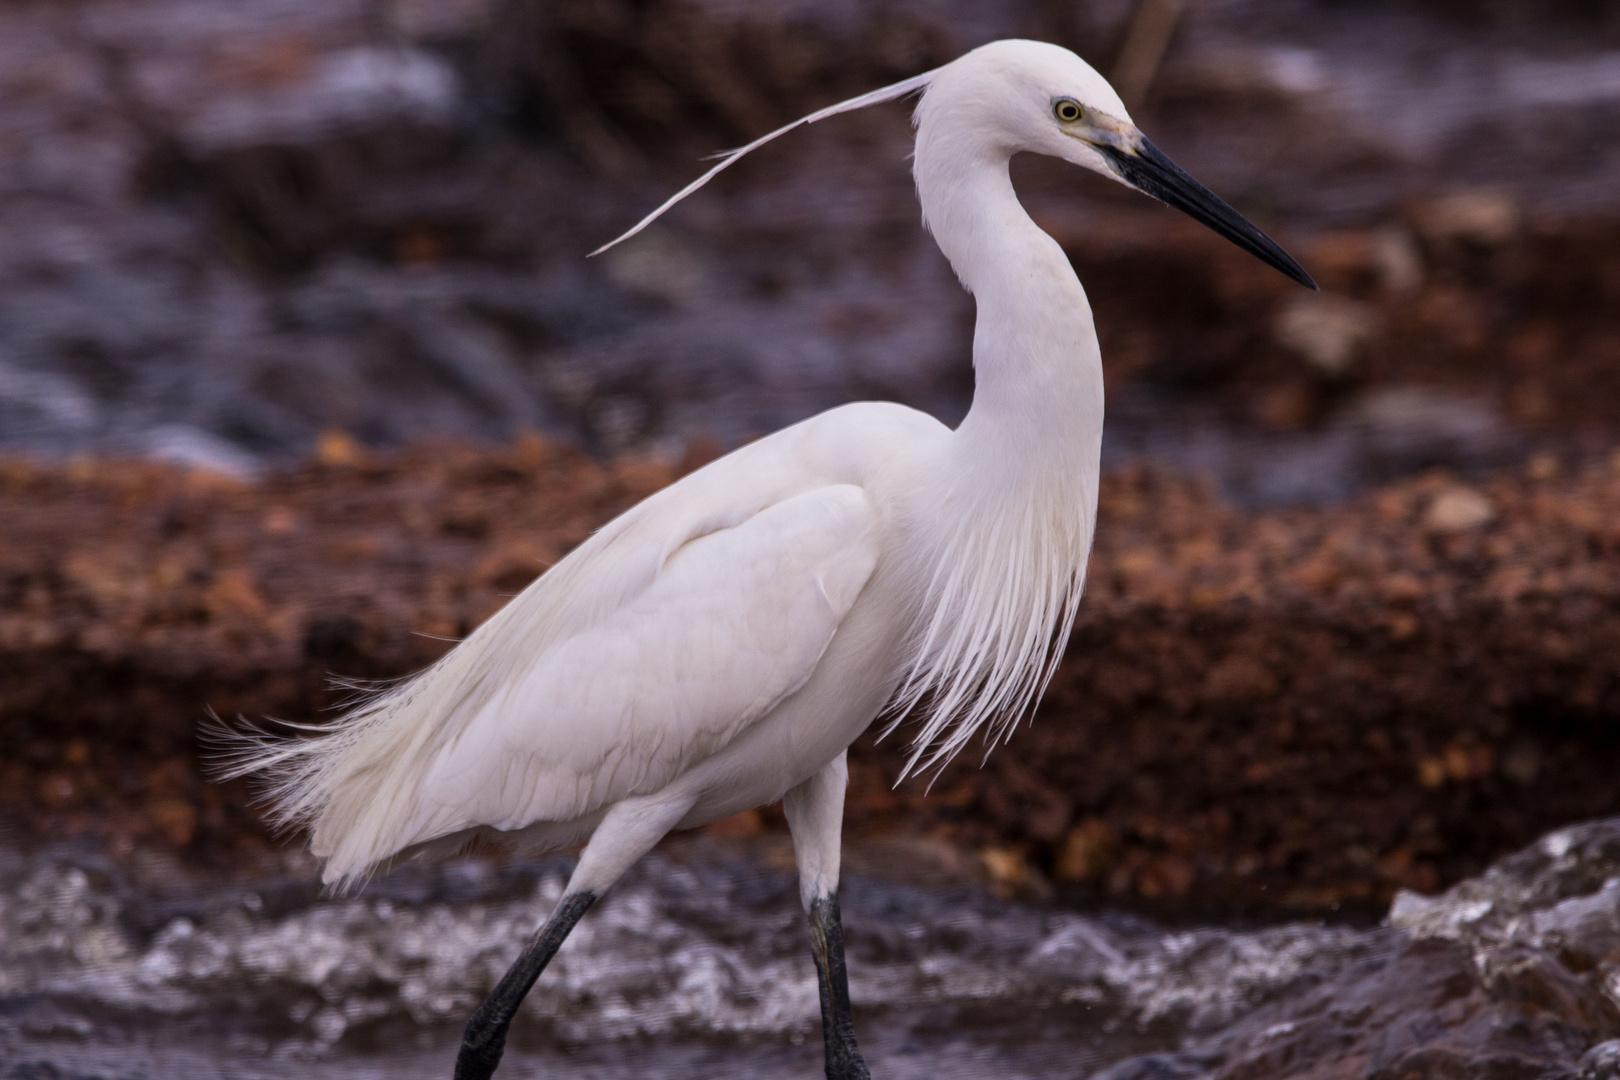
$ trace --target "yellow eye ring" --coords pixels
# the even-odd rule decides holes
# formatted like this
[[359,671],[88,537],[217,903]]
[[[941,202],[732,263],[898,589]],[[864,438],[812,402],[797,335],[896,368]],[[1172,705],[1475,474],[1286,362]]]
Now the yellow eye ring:
[[1058,98],[1053,105],[1053,113],[1057,120],[1063,123],[1072,123],[1081,119],[1083,115],[1083,108],[1079,103],[1069,98]]

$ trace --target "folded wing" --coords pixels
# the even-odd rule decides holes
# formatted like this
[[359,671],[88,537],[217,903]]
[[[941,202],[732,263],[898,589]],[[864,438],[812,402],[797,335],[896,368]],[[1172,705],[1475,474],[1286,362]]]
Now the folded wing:
[[610,526],[555,567],[432,668],[331,725],[322,739],[260,744],[240,756],[239,772],[262,769],[280,778],[273,796],[283,820],[311,824],[313,852],[326,858],[326,881],[352,881],[400,850],[481,825],[513,830],[538,822],[575,820],[623,798],[657,791],[723,747],[806,683],[874,569],[879,553],[878,516],[861,487],[838,483],[737,510],[673,517],[659,509],[681,501],[652,499]]

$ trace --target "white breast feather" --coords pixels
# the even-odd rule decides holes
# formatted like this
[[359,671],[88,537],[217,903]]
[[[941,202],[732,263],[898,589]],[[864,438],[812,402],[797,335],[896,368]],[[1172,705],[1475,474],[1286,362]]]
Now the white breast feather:
[[1059,471],[1031,492],[1018,484],[952,485],[933,520],[953,523],[949,529],[936,529],[912,556],[915,580],[928,583],[916,602],[921,614],[908,645],[902,679],[888,709],[892,718],[884,737],[909,717],[920,718],[910,757],[900,779],[916,770],[943,767],[979,731],[988,726],[986,752],[1006,738],[1037,702],[1061,660],[1082,592],[1096,506],[1095,481],[1083,470]]

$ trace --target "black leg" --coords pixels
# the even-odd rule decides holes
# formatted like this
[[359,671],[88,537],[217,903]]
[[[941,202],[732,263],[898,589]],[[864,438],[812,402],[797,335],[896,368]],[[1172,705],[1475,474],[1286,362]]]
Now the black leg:
[[855,1036],[849,996],[839,901],[836,894],[814,900],[809,915],[813,953],[818,973],[825,1046],[825,1070],[828,1080],[870,1080],[870,1074],[859,1052]]
[[454,1080],[490,1080],[503,1055],[509,1025],[524,998],[567,936],[597,898],[589,891],[565,896],[554,914],[539,931],[529,946],[505,974],[489,996],[468,1021],[454,1070]]

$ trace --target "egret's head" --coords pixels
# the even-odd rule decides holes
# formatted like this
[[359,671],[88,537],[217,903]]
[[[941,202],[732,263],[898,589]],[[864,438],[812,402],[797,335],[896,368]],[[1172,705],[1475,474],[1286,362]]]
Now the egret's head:
[[925,168],[965,164],[984,154],[1005,158],[1022,151],[1057,157],[1106,176],[1184,212],[1302,284],[1317,287],[1303,269],[1261,230],[1175,165],[1139,131],[1116,92],[1101,75],[1071,51],[1052,44],[1023,40],[1006,40],[989,43],[936,70],[917,109],[919,186],[923,185]]
[[1028,40],[1000,40],[980,47],[937,69],[915,111],[920,153],[927,155],[943,149],[943,156],[959,161],[986,153],[999,157],[1027,151],[1058,157],[1102,173],[1110,171],[1098,146],[1127,137],[1136,130],[1121,99],[1103,77],[1074,53],[1060,46]]
[[1316,287],[1304,270],[1276,244],[1240,214],[1177,167],[1140,133],[1108,81],[1072,52],[1056,45],[1024,40],[1004,40],[987,44],[941,67],[814,112],[720,156],[717,163],[597,253],[629,239],[743,156],[803,124],[923,92],[917,111],[917,176],[926,211],[931,181],[948,181],[952,172],[989,162],[1003,166],[1014,153],[1027,151],[1057,157],[1105,175],[1186,213],[1304,285]]

